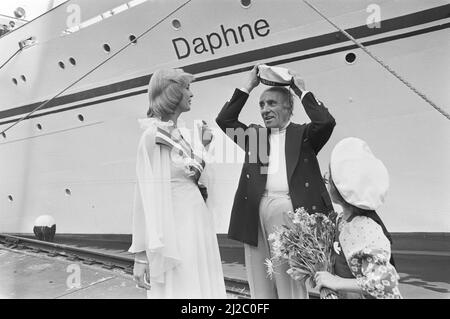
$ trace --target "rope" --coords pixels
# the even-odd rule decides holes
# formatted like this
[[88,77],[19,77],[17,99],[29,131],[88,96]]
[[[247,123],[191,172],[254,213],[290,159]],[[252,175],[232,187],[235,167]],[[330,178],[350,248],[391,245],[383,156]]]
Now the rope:
[[370,52],[364,45],[360,43],[352,36],[349,33],[342,29],[334,23],[323,14],[306,0],[302,0],[302,1],[333,26],[342,33],[355,44],[367,54],[378,63],[394,76],[404,84],[415,93],[448,119],[450,120],[450,114],[430,100],[428,97],[417,89],[393,70],[385,63]]
[[182,4],[172,11],[167,15],[163,18],[157,22],[148,29],[138,36],[134,40],[129,42],[115,53],[100,63],[92,69],[65,88],[55,95],[50,99],[41,104],[37,107],[25,115],[5,129],[0,134],[4,136],[5,132],[6,132],[27,118],[40,109],[47,105],[56,98],[78,83],[91,74],[110,60],[135,43],[139,39],[144,36],[175,13],[192,1],[193,0],[188,0]]

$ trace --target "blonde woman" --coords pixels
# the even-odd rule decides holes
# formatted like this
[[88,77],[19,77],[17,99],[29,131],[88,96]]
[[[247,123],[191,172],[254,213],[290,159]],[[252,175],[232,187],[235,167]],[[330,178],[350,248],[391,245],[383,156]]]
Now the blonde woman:
[[[177,126],[178,119],[181,114],[190,110],[193,96],[189,86],[194,77],[180,69],[165,69],[154,72],[148,87],[149,103],[148,118],[139,121],[144,131],[139,142],[136,168],[138,184],[136,188],[133,218],[133,240],[129,251],[135,253],[134,278],[138,287],[146,289],[148,298],[226,298],[225,288],[220,255],[212,215],[206,205],[199,188],[199,180],[205,165],[201,154],[194,152],[191,144],[187,142]],[[205,147],[211,142],[211,138],[206,138],[202,142]],[[209,130],[206,125],[202,129],[202,136],[206,136],[205,132]]]

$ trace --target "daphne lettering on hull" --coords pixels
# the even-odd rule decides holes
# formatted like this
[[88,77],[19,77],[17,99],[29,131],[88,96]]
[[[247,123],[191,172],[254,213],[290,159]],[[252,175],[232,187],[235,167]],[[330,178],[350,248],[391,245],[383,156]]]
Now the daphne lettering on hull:
[[228,28],[221,24],[217,32],[212,32],[202,37],[197,37],[191,40],[182,37],[171,39],[178,59],[183,59],[188,57],[192,54],[201,54],[205,53],[214,54],[223,47],[227,47],[234,44],[244,43],[246,41],[253,40],[257,37],[266,37],[270,32],[270,27],[268,22],[263,19],[259,19],[252,25],[248,24],[244,24],[235,28]]

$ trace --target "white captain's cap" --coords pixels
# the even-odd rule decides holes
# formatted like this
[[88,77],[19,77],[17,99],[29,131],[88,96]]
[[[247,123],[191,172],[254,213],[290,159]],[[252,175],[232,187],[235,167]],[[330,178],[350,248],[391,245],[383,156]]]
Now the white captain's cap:
[[286,86],[290,85],[292,79],[292,75],[290,74],[288,69],[279,67],[268,66],[263,64],[258,66],[258,76],[261,82],[266,85],[273,86]]
[[336,187],[340,194],[346,202],[361,209],[370,210],[375,210],[383,204],[389,187],[389,174],[384,164],[378,159],[374,155],[365,141],[352,137],[344,139],[337,143],[332,152],[330,163],[331,177]]

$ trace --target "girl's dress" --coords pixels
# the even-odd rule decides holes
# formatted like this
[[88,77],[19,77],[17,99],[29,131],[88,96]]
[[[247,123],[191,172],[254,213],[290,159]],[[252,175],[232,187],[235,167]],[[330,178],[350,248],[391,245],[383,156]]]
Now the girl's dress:
[[334,244],[333,261],[334,259],[334,274],[340,277],[347,278],[356,278],[358,285],[362,288],[363,293],[342,292],[338,292],[339,298],[347,299],[372,298],[398,299],[402,297],[398,288],[398,284],[399,276],[394,266],[390,263],[391,257],[391,245],[381,226],[371,218],[364,216],[357,216],[353,215],[346,222],[339,218],[338,225],[338,229]]
[[162,141],[158,142],[158,130],[169,133],[173,131],[172,122],[162,122],[156,119],[141,120],[141,125],[145,130],[139,142],[137,164],[137,171],[138,181],[136,189],[133,224],[133,242],[129,252],[137,252],[145,250],[150,264],[150,276],[151,290],[147,291],[148,298],[226,298],[226,294],[221,261],[212,212],[207,207],[199,189],[198,180],[190,169],[192,165],[170,147]]

